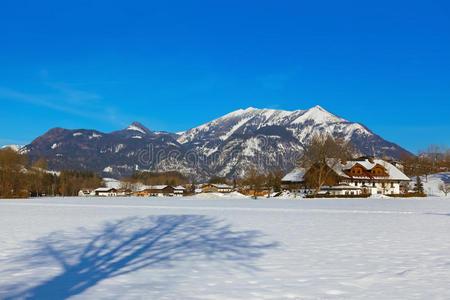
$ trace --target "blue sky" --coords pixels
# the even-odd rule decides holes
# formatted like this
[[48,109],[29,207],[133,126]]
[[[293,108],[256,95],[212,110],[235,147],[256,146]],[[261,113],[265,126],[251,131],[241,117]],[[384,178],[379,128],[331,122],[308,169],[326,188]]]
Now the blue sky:
[[139,121],[152,130],[181,131],[197,126],[236,109],[250,107],[295,110],[319,105],[331,112],[352,121],[363,123],[376,133],[414,152],[432,143],[450,145],[450,5],[446,1],[173,1],[37,1],[3,0],[0,15],[0,145],[15,143],[25,144],[53,127],[78,128],[92,128],[107,132],[121,129],[134,121]]

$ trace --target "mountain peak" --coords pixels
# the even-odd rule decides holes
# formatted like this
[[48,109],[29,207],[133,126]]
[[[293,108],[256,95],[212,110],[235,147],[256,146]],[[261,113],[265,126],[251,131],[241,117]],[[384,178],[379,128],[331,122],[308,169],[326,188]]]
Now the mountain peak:
[[144,134],[146,134],[150,133],[150,130],[145,126],[139,122],[136,121],[132,123],[125,129],[127,130],[131,130],[140,132]]
[[301,115],[292,122],[294,124],[298,124],[303,123],[310,120],[314,121],[316,123],[330,123],[346,121],[346,120],[331,113],[321,107],[322,106],[317,105],[307,110]]
[[326,110],[319,105],[317,105],[315,106],[310,108],[309,110],[313,110],[326,111]]

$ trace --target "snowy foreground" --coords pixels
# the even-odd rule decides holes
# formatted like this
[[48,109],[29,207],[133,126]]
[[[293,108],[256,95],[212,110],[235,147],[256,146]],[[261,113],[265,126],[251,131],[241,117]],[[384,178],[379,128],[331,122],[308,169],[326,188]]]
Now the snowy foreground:
[[43,198],[22,200],[0,200],[0,298],[61,299],[71,297],[75,299],[450,299],[450,198],[398,199],[324,199],[308,200],[252,199],[138,198]]

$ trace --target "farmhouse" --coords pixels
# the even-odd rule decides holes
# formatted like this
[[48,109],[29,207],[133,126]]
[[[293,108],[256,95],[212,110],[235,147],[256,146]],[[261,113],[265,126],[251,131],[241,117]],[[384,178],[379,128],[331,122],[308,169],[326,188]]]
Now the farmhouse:
[[[332,195],[387,194],[399,194],[402,190],[401,184],[410,180],[405,174],[392,164],[386,161],[379,159],[375,159],[368,157],[362,157],[355,160],[343,161],[336,162],[334,159],[328,159],[327,166],[332,169],[325,180],[325,185],[322,189],[322,191]],[[312,177],[317,169],[313,167],[305,171],[296,169],[289,173],[281,181],[286,185],[297,183],[299,185],[306,184],[308,176]]]
[[305,183],[304,176],[307,170],[304,168],[294,168],[293,170],[284,176],[281,180],[281,185],[282,189],[294,191],[292,190],[299,190],[305,187]]
[[174,192],[173,190],[174,196],[184,196],[185,192],[186,194],[186,189],[182,186],[177,186],[175,187],[174,188]]
[[94,190],[95,196],[109,196],[109,197],[113,196],[117,196],[117,189],[114,188],[102,187]]
[[96,195],[95,194],[94,190],[90,189],[82,189],[78,192],[78,196],[85,197],[92,196]]
[[208,184],[202,187],[202,191],[207,193],[208,192],[214,192],[225,193],[229,193],[233,191],[233,187],[229,185],[225,184]]
[[151,196],[173,196],[174,194],[174,188],[170,186],[166,185],[157,185],[155,186],[147,186],[133,193],[134,196],[148,197]]

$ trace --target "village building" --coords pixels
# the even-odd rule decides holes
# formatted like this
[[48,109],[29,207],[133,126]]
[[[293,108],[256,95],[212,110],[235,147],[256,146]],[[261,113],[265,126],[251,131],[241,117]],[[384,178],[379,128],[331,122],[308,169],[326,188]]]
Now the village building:
[[125,188],[121,188],[117,190],[117,196],[121,196],[122,197],[126,196],[130,196],[132,195],[132,191],[129,189]]
[[281,180],[281,187],[283,190],[296,191],[300,191],[305,189],[306,188],[305,183],[304,176],[307,170],[304,168],[294,168],[293,170],[284,176]]
[[95,196],[102,196],[113,197],[117,196],[117,189],[113,188],[106,187],[102,187],[94,190]]
[[78,196],[83,197],[94,196],[95,194],[94,190],[90,189],[82,189],[78,192]]
[[174,196],[184,196],[186,193],[186,188],[185,188],[182,186],[175,186],[173,192]]
[[147,197],[154,197],[159,196],[157,197],[168,196],[174,196],[174,189],[172,186],[164,185],[156,185],[154,186],[148,186],[144,187],[137,191],[133,193],[134,196]]
[[363,190],[359,187],[352,186],[348,185],[337,185],[335,186],[322,186],[320,194],[325,194],[338,196],[347,195],[361,195]]
[[208,193],[208,192],[223,193],[229,193],[233,191],[233,187],[229,185],[225,184],[209,184],[205,185],[201,188],[203,192]]
[[[325,185],[321,189],[322,191],[332,195],[365,195],[386,194],[384,195],[399,194],[402,192],[402,183],[411,181],[405,174],[392,164],[384,160],[367,157],[362,157],[355,160],[343,161],[336,162],[334,159],[329,159],[327,164],[331,169],[325,181]],[[289,187],[289,185],[306,186],[306,182],[305,178],[312,175],[315,170],[313,167],[305,171],[300,169],[295,169],[284,177],[282,180],[283,187]]]

